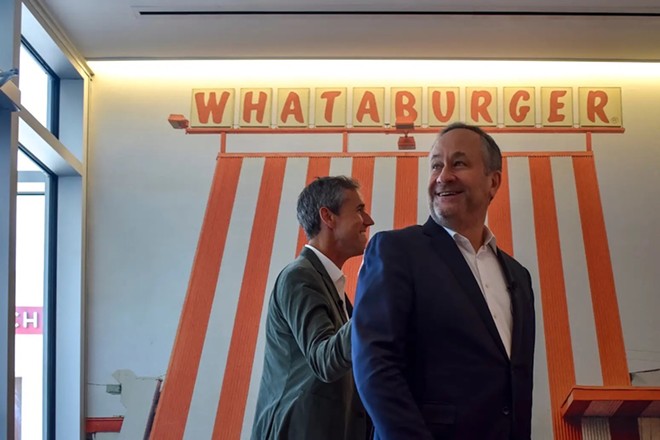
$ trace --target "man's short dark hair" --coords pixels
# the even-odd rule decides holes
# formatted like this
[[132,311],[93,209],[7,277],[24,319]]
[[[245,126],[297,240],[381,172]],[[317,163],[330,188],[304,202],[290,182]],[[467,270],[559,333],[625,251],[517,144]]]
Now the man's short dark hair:
[[478,134],[482,140],[482,148],[484,155],[484,162],[487,174],[489,173],[502,170],[502,156],[500,148],[492,137],[479,127],[461,122],[454,122],[443,129],[440,133],[440,137],[450,131],[457,129],[464,129],[472,131]]
[[359,183],[355,180],[346,176],[329,176],[325,177],[319,177],[302,190],[298,198],[297,203],[297,218],[308,239],[315,237],[321,231],[321,220],[319,211],[322,207],[326,207],[333,213],[338,214],[345,197],[345,190],[355,190],[359,189]]

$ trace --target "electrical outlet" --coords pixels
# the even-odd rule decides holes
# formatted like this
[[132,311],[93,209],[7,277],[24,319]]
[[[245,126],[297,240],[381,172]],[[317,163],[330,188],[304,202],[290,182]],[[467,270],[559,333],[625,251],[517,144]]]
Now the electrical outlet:
[[121,394],[121,384],[106,384],[106,393],[110,394],[117,395]]

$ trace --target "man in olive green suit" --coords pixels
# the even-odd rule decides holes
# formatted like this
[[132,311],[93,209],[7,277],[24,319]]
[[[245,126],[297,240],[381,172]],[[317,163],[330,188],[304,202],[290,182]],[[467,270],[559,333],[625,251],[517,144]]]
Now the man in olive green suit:
[[306,187],[299,196],[297,206],[297,217],[309,240],[297,259],[284,268],[276,281],[269,304],[266,328],[265,359],[251,440],[366,440],[369,434],[370,423],[358,396],[353,379],[351,357],[351,330],[350,317],[352,308],[344,292],[345,277],[340,269],[348,258],[362,254],[367,242],[367,228],[373,224],[360,195],[358,183],[350,178],[341,176],[319,178]]

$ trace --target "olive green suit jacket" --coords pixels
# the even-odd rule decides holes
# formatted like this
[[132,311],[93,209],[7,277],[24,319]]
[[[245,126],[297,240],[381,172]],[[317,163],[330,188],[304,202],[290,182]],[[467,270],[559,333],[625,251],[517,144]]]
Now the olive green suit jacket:
[[311,249],[303,248],[300,256],[280,273],[276,281],[269,304],[266,326],[265,360],[251,440],[362,440],[366,438],[367,418],[355,388],[352,372],[350,339],[351,325],[346,319],[340,300],[333,283],[320,261]]

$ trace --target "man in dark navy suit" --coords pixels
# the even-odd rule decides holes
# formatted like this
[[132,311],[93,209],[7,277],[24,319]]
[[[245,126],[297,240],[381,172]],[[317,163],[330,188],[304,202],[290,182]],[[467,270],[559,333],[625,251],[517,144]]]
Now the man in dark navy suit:
[[487,210],[501,183],[502,156],[496,142],[478,127],[455,123],[445,128],[438,136],[429,155],[430,171],[429,185],[430,217],[426,224],[376,234],[369,242],[359,277],[353,321],[352,346],[353,369],[358,391],[375,427],[375,440],[530,440],[535,326],[533,293],[529,271],[497,247],[495,237],[485,224]]

